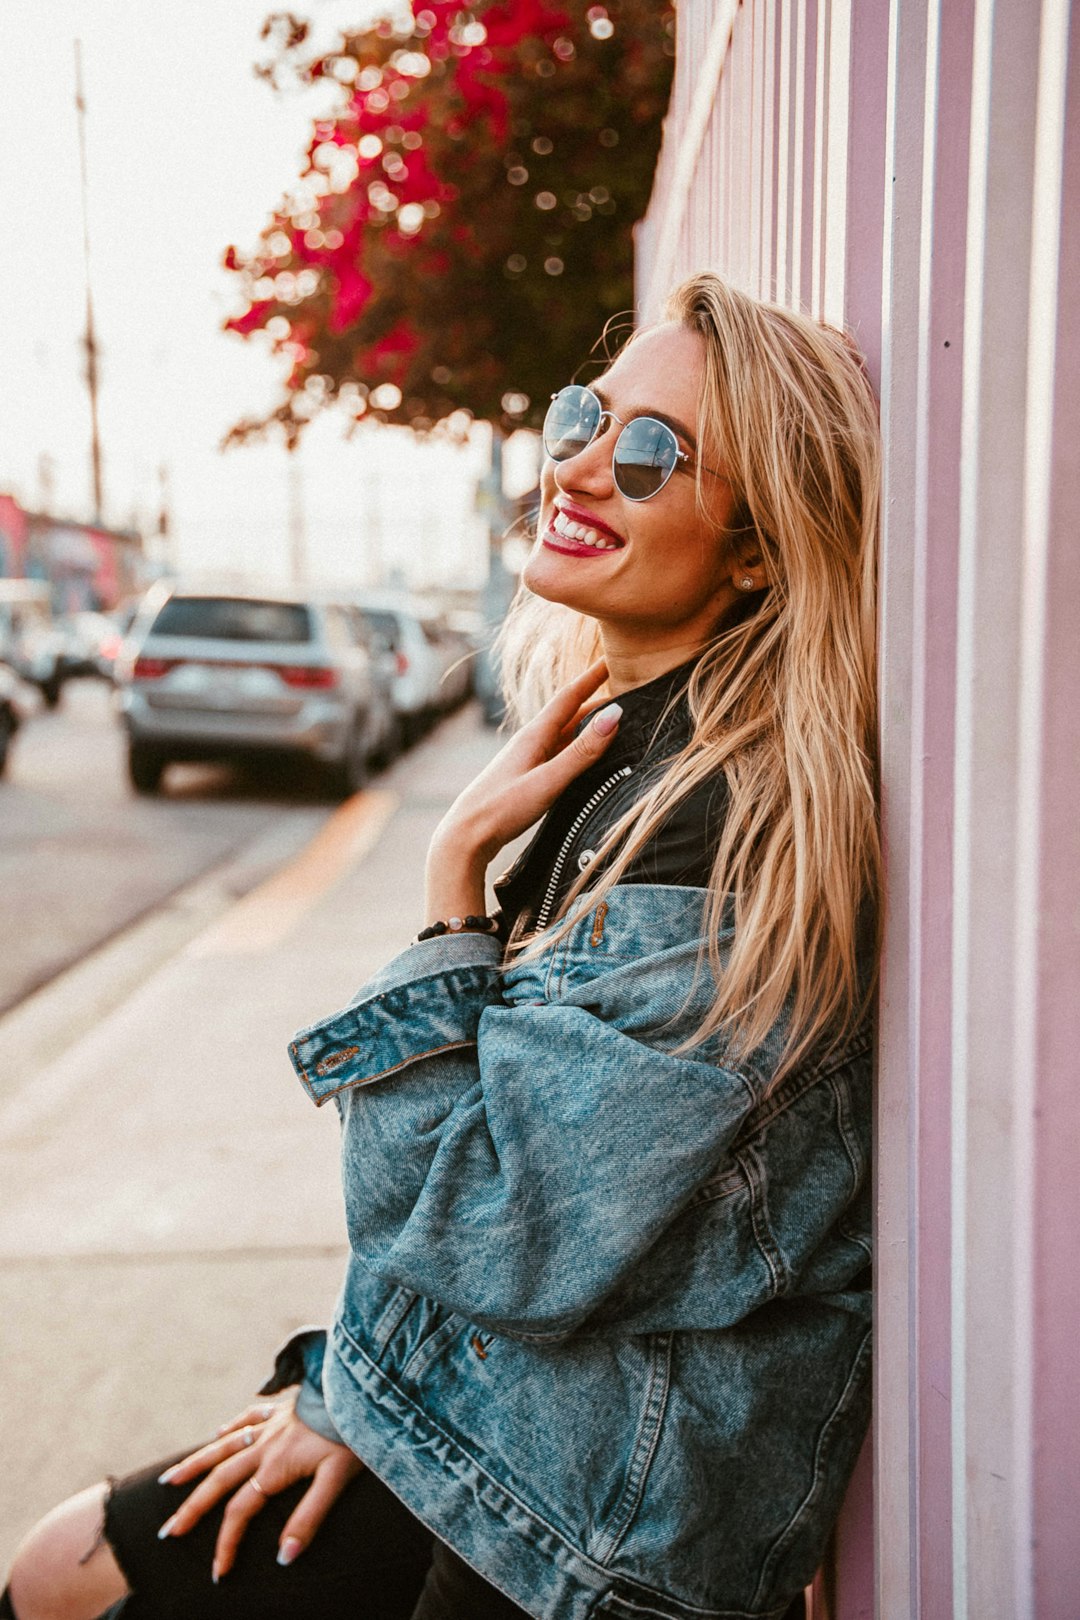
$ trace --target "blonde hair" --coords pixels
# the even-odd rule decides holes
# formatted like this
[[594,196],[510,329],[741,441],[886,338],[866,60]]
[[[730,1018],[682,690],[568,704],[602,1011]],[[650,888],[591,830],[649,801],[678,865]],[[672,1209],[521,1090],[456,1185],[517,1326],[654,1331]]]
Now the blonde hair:
[[[880,497],[880,440],[876,404],[857,351],[845,334],[797,312],[751,298],[712,273],[701,273],[676,288],[664,315],[701,335],[706,355],[697,428],[702,463],[723,467],[736,495],[728,542],[760,548],[768,584],[720,625],[694,668],[689,693],[691,740],[607,837],[599,875],[587,887],[590,907],[614,885],[679,801],[720,770],[726,776],[730,801],[712,873],[706,920],[707,952],[718,994],[687,1047],[721,1031],[733,1052],[746,1056],[786,1019],[777,1080],[819,1043],[839,1039],[863,1018],[874,986],[860,970],[859,948],[868,914],[877,918],[881,878],[875,763],[876,556]],[[596,622],[522,592],[502,634],[502,670],[512,712],[523,717],[600,653]],[[574,886],[545,942],[571,926],[570,912],[587,885],[587,874]],[[721,961],[720,930],[733,922]]]

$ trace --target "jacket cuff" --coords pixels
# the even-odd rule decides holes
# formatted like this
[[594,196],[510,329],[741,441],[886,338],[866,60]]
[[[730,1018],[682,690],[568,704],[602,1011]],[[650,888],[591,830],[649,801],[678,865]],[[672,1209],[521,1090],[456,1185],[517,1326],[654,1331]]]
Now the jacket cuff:
[[274,1395],[293,1385],[299,1385],[294,1411],[297,1417],[315,1432],[331,1442],[347,1445],[329,1418],[322,1392],[322,1371],[327,1342],[326,1330],[315,1327],[305,1327],[294,1334],[276,1353],[274,1369],[270,1379],[257,1391],[261,1395]]
[[[487,1006],[501,1001],[502,943],[492,935],[470,933],[436,938],[410,946],[369,982],[349,1007],[299,1032],[289,1046],[290,1060],[312,1100],[319,1106],[346,1087],[372,1082],[433,1054],[476,1043],[481,1015]],[[441,993],[433,994],[435,980]]]

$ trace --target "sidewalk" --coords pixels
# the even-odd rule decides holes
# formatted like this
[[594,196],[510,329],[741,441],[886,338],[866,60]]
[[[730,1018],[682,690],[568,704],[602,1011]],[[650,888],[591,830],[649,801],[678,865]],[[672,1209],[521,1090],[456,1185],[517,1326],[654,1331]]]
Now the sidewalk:
[[190,942],[59,1058],[28,1080],[0,1109],[0,1439],[6,1466],[0,1479],[0,1557],[6,1563],[23,1531],[53,1502],[107,1473],[119,1473],[204,1436],[246,1402],[270,1370],[274,1346],[300,1322],[326,1319],[344,1259],[334,1109],[315,1110],[295,1080],[284,1049],[293,1030],[346,1002],[366,977],[409,940],[419,923],[425,846],[439,816],[497,746],[471,709],[458,714],[368,791],[342,806],[303,852]]

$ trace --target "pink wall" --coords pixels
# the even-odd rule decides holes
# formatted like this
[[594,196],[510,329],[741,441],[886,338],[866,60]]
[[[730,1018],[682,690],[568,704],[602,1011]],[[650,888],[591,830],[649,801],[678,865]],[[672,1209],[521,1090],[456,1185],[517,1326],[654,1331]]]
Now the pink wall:
[[879,1039],[877,1119],[878,1334],[874,1458],[864,1457],[838,1532],[836,1579],[818,1581],[815,1616],[892,1620],[1075,1620],[1080,1613],[1080,1405],[1074,1384],[1080,1301],[1075,1235],[1080,1228],[1080,927],[1080,550],[1074,540],[1080,488],[1080,45],[1067,0],[682,0],[676,89],[650,210],[638,233],[639,310],[651,318],[673,280],[709,265],[754,293],[804,305],[854,330],[880,385],[886,464],[881,581],[882,798],[889,892]]

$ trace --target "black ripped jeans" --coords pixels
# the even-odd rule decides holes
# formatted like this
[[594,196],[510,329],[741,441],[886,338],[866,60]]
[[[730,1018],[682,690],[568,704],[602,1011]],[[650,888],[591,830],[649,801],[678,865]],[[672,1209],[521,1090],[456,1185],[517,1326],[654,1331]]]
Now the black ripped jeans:
[[[193,1486],[160,1486],[156,1476],[187,1451],[114,1483],[108,1498],[100,1539],[111,1547],[132,1592],[109,1612],[108,1620],[295,1620],[310,1615],[322,1620],[528,1620],[527,1613],[487,1582],[417,1520],[374,1474],[364,1471],[343,1492],[309,1548],[287,1569],[276,1565],[277,1546],[286,1521],[308,1486],[306,1480],[273,1497],[249,1526],[234,1569],[216,1587],[210,1580],[211,1559],[224,1508],[212,1509],[186,1537],[157,1540],[157,1531]],[[18,1620],[7,1592],[0,1595],[0,1620]],[[785,1620],[805,1620],[801,1595],[790,1608]]]
[[[224,1507],[212,1509],[186,1537],[157,1540],[157,1531],[195,1484],[173,1487],[158,1484],[157,1475],[185,1452],[114,1483],[108,1498],[100,1540],[108,1543],[124,1574],[132,1594],[110,1611],[110,1620],[278,1620],[314,1616],[321,1620],[522,1620],[526,1612],[483,1579],[418,1521],[372,1472],[361,1472],[342,1493],[308,1549],[287,1569],[276,1565],[278,1542],[287,1519],[311,1482],[304,1481],[272,1497],[249,1526],[233,1570],[215,1586],[211,1581],[211,1559]],[[18,1620],[6,1592],[0,1598],[0,1620]]]

